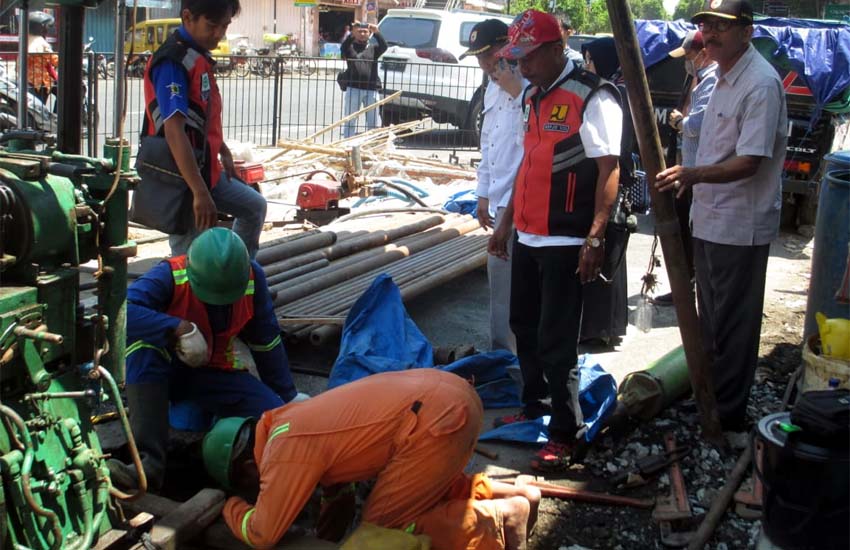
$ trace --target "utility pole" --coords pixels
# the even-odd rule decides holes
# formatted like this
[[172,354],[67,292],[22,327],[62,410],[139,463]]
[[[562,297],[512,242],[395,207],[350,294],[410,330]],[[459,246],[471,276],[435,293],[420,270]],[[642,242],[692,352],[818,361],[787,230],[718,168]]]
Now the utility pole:
[[656,221],[656,231],[660,239],[665,264],[673,295],[673,300],[688,367],[690,380],[700,414],[701,425],[706,439],[720,445],[722,437],[710,371],[711,366],[704,351],[691,283],[672,193],[661,193],[654,188],[655,176],[665,168],[665,163],[634,23],[628,0],[606,0],[615,40],[616,47],[628,93],[628,98],[640,151],[641,160],[644,165]]

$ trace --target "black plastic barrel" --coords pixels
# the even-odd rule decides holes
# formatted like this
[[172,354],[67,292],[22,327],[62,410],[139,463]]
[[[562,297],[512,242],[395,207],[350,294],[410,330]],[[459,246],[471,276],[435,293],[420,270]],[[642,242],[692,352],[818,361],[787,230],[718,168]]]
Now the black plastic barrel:
[[761,470],[756,472],[761,476],[764,487],[762,523],[765,533],[772,543],[784,550],[847,550],[850,546],[850,526],[847,521],[850,516],[850,455],[846,449],[829,449],[802,442],[782,428],[790,424],[790,413],[776,413],[762,418],[758,423],[756,436],[764,443],[764,449]]
[[810,285],[804,329],[804,336],[818,333],[815,313],[822,312],[829,318],[850,318],[850,304],[842,304],[835,299],[835,295],[841,284],[847,266],[848,248],[850,241],[850,150],[826,156],[824,160],[828,162],[826,175],[822,180],[820,185]]

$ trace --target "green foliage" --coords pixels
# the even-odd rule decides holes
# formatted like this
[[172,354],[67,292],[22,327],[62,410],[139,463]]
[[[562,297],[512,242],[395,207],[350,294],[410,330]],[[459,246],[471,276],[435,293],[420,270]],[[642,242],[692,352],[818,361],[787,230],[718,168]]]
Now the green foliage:
[[679,2],[675,9],[672,17],[674,20],[681,19],[688,21],[690,20],[692,16],[702,9],[704,3],[703,0],[679,0]]
[[[566,13],[570,15],[572,24],[577,33],[584,34],[611,33],[612,29],[609,18],[606,0],[591,0],[589,10],[587,0],[555,0],[555,6],[554,13]],[[665,20],[669,18],[663,6],[663,0],[630,0],[631,11],[635,19],[660,19]],[[510,14],[517,14],[527,9],[537,9],[541,11],[550,11],[550,0],[510,0]]]

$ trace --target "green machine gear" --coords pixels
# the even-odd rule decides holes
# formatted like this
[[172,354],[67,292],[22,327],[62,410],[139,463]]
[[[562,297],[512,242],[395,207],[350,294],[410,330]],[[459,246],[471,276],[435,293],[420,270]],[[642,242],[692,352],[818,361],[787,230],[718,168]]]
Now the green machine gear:
[[[113,140],[106,143],[104,160],[46,150],[38,151],[17,149],[23,144],[31,146],[42,137],[30,131],[16,130],[0,136],[0,192],[0,428],[0,547],[14,549],[88,549],[113,525],[117,498],[127,497],[112,487],[105,459],[90,418],[108,403],[118,410],[126,431],[130,432],[118,390],[124,376],[127,258],[135,254],[135,244],[127,240],[128,191],[136,176],[129,168],[129,147]],[[80,265],[97,259],[95,287],[96,303],[85,306],[80,300]]]

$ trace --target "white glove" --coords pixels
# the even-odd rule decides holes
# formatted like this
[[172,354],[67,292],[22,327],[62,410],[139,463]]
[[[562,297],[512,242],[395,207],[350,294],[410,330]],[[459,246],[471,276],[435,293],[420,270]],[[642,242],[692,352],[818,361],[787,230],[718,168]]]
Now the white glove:
[[192,327],[192,331],[179,337],[176,346],[176,352],[178,357],[187,365],[191,367],[201,367],[206,365],[209,359],[208,354],[208,347],[203,335],[195,324],[191,323]]

